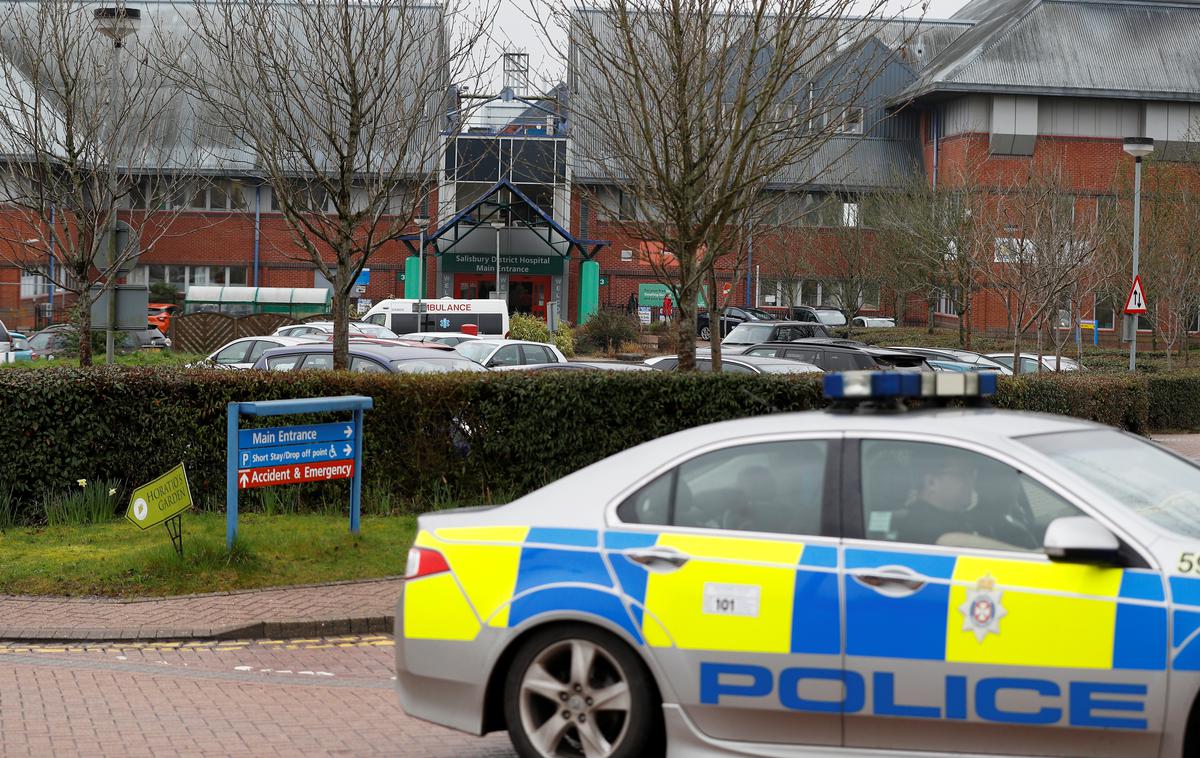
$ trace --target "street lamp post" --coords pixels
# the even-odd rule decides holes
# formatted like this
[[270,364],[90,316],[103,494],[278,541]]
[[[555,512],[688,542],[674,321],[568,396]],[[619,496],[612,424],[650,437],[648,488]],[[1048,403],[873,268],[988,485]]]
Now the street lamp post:
[[423,299],[425,280],[423,265],[423,259],[425,243],[425,232],[431,220],[428,216],[421,215],[414,218],[414,222],[419,228],[418,278],[417,288],[418,292],[418,303],[417,307],[418,323],[418,331],[424,331],[425,321]]
[[118,93],[119,57],[124,37],[136,33],[140,23],[141,11],[120,3],[113,7],[102,7],[95,10],[93,16],[96,30],[113,40],[113,53],[111,57],[111,76],[108,127],[109,154],[108,199],[110,204],[109,223],[109,262],[110,273],[104,287],[108,292],[108,322],[106,332],[106,362],[113,363],[115,351],[115,325],[117,313],[116,290],[112,287],[117,268],[117,220],[116,207],[117,183],[115,153],[118,140],[116,102]]
[[492,221],[491,224],[496,233],[496,279],[495,286],[496,296],[498,299],[501,289],[500,246],[500,232],[507,226],[503,220],[498,219]]
[[[1154,149],[1154,139],[1146,137],[1125,137],[1123,150],[1135,158],[1133,225],[1132,272],[1131,283],[1136,281],[1139,270],[1141,170],[1143,158],[1151,154]],[[1130,332],[1129,371],[1133,373],[1136,369],[1138,314],[1131,314]]]

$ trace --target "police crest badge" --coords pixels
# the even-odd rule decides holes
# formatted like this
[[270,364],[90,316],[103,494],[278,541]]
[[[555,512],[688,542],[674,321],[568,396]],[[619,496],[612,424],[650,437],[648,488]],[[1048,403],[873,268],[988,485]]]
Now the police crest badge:
[[988,574],[978,580],[974,589],[968,589],[966,600],[959,608],[964,617],[962,630],[974,632],[978,642],[982,643],[989,633],[1000,635],[999,621],[1008,613],[1001,603],[1002,591],[996,588],[994,579]]

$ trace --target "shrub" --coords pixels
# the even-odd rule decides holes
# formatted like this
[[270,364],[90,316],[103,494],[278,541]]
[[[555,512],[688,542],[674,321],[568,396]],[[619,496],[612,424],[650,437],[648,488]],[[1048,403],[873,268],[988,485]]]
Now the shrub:
[[531,341],[545,343],[551,343],[551,336],[546,322],[535,316],[524,314],[513,314],[510,319],[510,331],[509,335],[511,339]]
[[638,342],[639,323],[633,318],[618,312],[602,311],[591,316],[588,321],[577,329],[576,348],[581,353],[612,352],[618,349],[623,343]]
[[565,356],[569,358],[576,354],[575,347],[574,333],[569,324],[561,321],[559,327],[553,336],[553,341],[556,348]]

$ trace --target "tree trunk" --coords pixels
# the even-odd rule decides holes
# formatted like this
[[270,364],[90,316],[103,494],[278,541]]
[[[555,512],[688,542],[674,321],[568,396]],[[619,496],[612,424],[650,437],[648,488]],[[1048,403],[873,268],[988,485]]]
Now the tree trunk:
[[1011,326],[1013,343],[1013,374],[1018,376],[1021,372],[1021,336],[1019,320]]
[[347,370],[349,366],[348,340],[349,332],[348,304],[349,286],[344,282],[352,282],[349,275],[348,267],[339,265],[335,283],[332,301],[334,329],[333,336],[333,370]]
[[86,293],[77,302],[77,323],[79,342],[79,363],[81,367],[93,366],[91,335],[91,309],[90,294]]
[[897,326],[903,326],[906,314],[906,308],[907,294],[897,292],[895,296],[895,301],[894,312],[895,322]]
[[[679,298],[674,307],[676,318],[675,326],[678,342],[678,363],[677,370],[682,371],[690,371],[695,370],[695,355],[697,336],[697,321],[696,290],[695,286],[690,287],[682,286],[678,292]],[[710,318],[710,332],[712,327]]]
[[931,335],[934,333],[935,321],[936,298],[932,296],[927,298],[927,334]]
[[723,307],[720,305],[716,274],[716,265],[714,260],[708,271],[709,296],[710,330],[711,334],[710,341],[712,373],[717,373],[721,372],[721,341],[723,337]]
[[964,310],[961,310],[959,314],[958,335],[959,346],[965,348],[967,344],[965,323],[966,323],[967,314],[964,305]]

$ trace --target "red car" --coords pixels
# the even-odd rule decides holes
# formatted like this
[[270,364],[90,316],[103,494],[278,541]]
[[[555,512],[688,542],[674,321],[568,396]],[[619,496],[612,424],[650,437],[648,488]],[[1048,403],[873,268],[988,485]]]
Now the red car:
[[170,322],[178,306],[172,304],[152,303],[148,303],[148,326],[156,328],[165,335],[169,333]]

